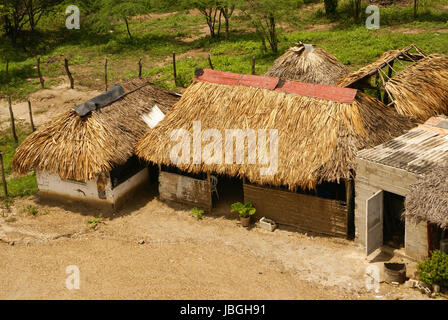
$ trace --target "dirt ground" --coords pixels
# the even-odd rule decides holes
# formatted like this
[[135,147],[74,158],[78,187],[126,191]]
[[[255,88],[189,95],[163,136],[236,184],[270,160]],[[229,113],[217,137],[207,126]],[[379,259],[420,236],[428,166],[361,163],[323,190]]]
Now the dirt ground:
[[[380,283],[380,292],[367,291],[365,272],[369,262],[363,254],[362,248],[347,240],[313,236],[281,229],[271,232],[254,227],[248,230],[240,226],[237,220],[227,217],[205,216],[201,221],[189,215],[188,208],[181,205],[161,202],[150,190],[141,192],[125,209],[108,218],[103,218],[96,230],[89,227],[88,220],[98,216],[102,212],[80,203],[62,204],[40,200],[37,195],[17,201],[9,210],[3,208],[0,220],[0,299],[426,299],[427,297],[412,289]],[[76,265],[80,271],[80,290],[67,290],[66,285],[66,267]],[[31,216],[25,208],[30,205],[36,206],[38,214]],[[413,265],[409,262],[408,271],[412,273]]]
[[[30,99],[32,106],[34,124],[38,126],[55,116],[73,107],[77,104],[84,102],[92,98],[101,93],[99,91],[82,88],[70,89],[65,81],[59,86],[48,89],[40,90],[30,95]],[[19,123],[30,123],[29,113],[29,109],[27,101],[12,101],[12,107],[15,121]],[[10,116],[8,106],[8,101],[5,99],[0,99],[0,130],[10,126]]]

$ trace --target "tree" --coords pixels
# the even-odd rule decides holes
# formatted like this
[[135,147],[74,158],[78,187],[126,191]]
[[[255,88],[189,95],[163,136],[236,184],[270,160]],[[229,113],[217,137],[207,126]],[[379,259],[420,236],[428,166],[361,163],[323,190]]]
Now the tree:
[[43,15],[48,13],[58,5],[64,1],[62,0],[2,0],[2,5],[0,5],[0,22],[6,34],[11,40],[14,46],[21,31],[27,26],[34,31],[40,19]]
[[351,2],[353,9],[354,18],[356,22],[358,22],[360,17],[361,9],[361,0],[350,0],[353,2]]
[[246,17],[250,20],[251,24],[255,27],[256,32],[260,39],[264,48],[267,48],[266,43],[269,43],[269,46],[273,53],[278,54],[278,41],[277,22],[292,10],[297,8],[297,1],[289,0],[248,0],[241,3],[241,8]]
[[227,41],[229,39],[230,31],[230,19],[232,16],[234,12],[236,4],[236,0],[223,0],[225,1],[221,1],[220,8],[220,9],[225,21],[225,36]]
[[11,40],[14,46],[15,45],[20,31],[23,29],[27,22],[27,14],[25,5],[25,1],[21,0],[4,0],[1,8],[0,9],[0,15],[3,28],[6,34]]
[[57,5],[61,4],[64,0],[25,0],[25,8],[28,19],[29,27],[34,31],[39,21],[43,15],[48,13],[54,9]]
[[[207,24],[209,28],[211,38],[216,38],[215,27],[217,20],[217,15],[219,11],[222,15],[221,7],[219,1],[215,0],[185,0],[188,5],[198,9],[205,18]],[[220,22],[220,15],[219,17],[219,24]]]
[[337,6],[338,4],[338,0],[324,0],[325,12],[327,16],[333,15],[336,11]]
[[418,17],[417,16],[418,4],[418,0],[414,0],[414,18]]
[[143,0],[102,0],[102,5],[98,12],[96,16],[97,21],[96,25],[101,29],[105,26],[110,27],[113,19],[121,20],[125,23],[127,34],[132,41],[133,37],[130,29],[130,25],[129,21],[131,16],[141,13],[146,12],[147,7],[147,3]]

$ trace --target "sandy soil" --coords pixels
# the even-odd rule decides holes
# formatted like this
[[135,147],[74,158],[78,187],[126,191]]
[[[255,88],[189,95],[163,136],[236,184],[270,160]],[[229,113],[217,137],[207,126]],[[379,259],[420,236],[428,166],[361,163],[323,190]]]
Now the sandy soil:
[[[160,202],[150,191],[144,191],[125,209],[108,218],[104,218],[95,231],[89,227],[87,221],[101,212],[81,204],[63,204],[44,202],[35,197],[19,200],[10,210],[2,209],[4,217],[0,217],[0,299],[77,299],[81,298],[94,299],[420,299],[425,297],[418,292],[401,286],[396,288],[382,282],[380,293],[368,292],[365,287],[365,271],[369,261],[364,257],[362,248],[347,240],[311,236],[286,230],[277,230],[272,233],[258,228],[246,229],[240,226],[237,221],[226,217],[206,217],[202,220],[197,220],[189,215],[186,206]],[[69,264],[78,266],[81,275],[80,290],[70,290],[66,288],[66,268]],[[25,208],[29,205],[33,205],[39,210],[36,216],[27,215]]]
[[[38,126],[49,119],[73,107],[78,104],[88,100],[101,93],[101,92],[81,87],[70,89],[67,83],[64,83],[59,86],[49,89],[40,90],[30,95],[30,100],[32,105],[34,125]],[[12,101],[12,107],[15,121],[18,123],[30,123],[28,105],[27,101]],[[0,100],[0,130],[10,126],[10,117],[7,100]]]

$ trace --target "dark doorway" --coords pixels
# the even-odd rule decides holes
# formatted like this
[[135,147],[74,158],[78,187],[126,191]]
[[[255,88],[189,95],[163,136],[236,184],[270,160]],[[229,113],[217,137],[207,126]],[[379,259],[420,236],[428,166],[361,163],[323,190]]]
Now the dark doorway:
[[243,184],[242,180],[238,178],[225,175],[220,175],[211,173],[211,181],[213,185],[213,176],[217,179],[216,192],[212,192],[213,209],[212,211],[213,215],[222,216],[237,217],[236,213],[231,214],[230,211],[231,204],[238,202],[243,202],[244,198]]
[[147,163],[139,158],[137,156],[133,155],[123,164],[119,166],[114,167],[110,172],[110,176],[112,184],[112,189],[113,189],[133,176],[146,167]]
[[390,246],[394,248],[399,248],[404,247],[405,227],[404,219],[402,218],[402,214],[404,211],[404,202],[405,198],[399,195],[385,191],[384,194],[383,222],[383,244]]

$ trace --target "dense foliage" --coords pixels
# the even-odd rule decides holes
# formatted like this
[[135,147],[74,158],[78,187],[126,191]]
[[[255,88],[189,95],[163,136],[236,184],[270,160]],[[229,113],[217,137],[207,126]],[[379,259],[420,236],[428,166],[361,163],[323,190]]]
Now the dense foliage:
[[418,265],[418,272],[420,280],[425,283],[430,284],[437,284],[441,286],[448,287],[448,255],[440,250],[432,251],[431,256],[424,261]]

